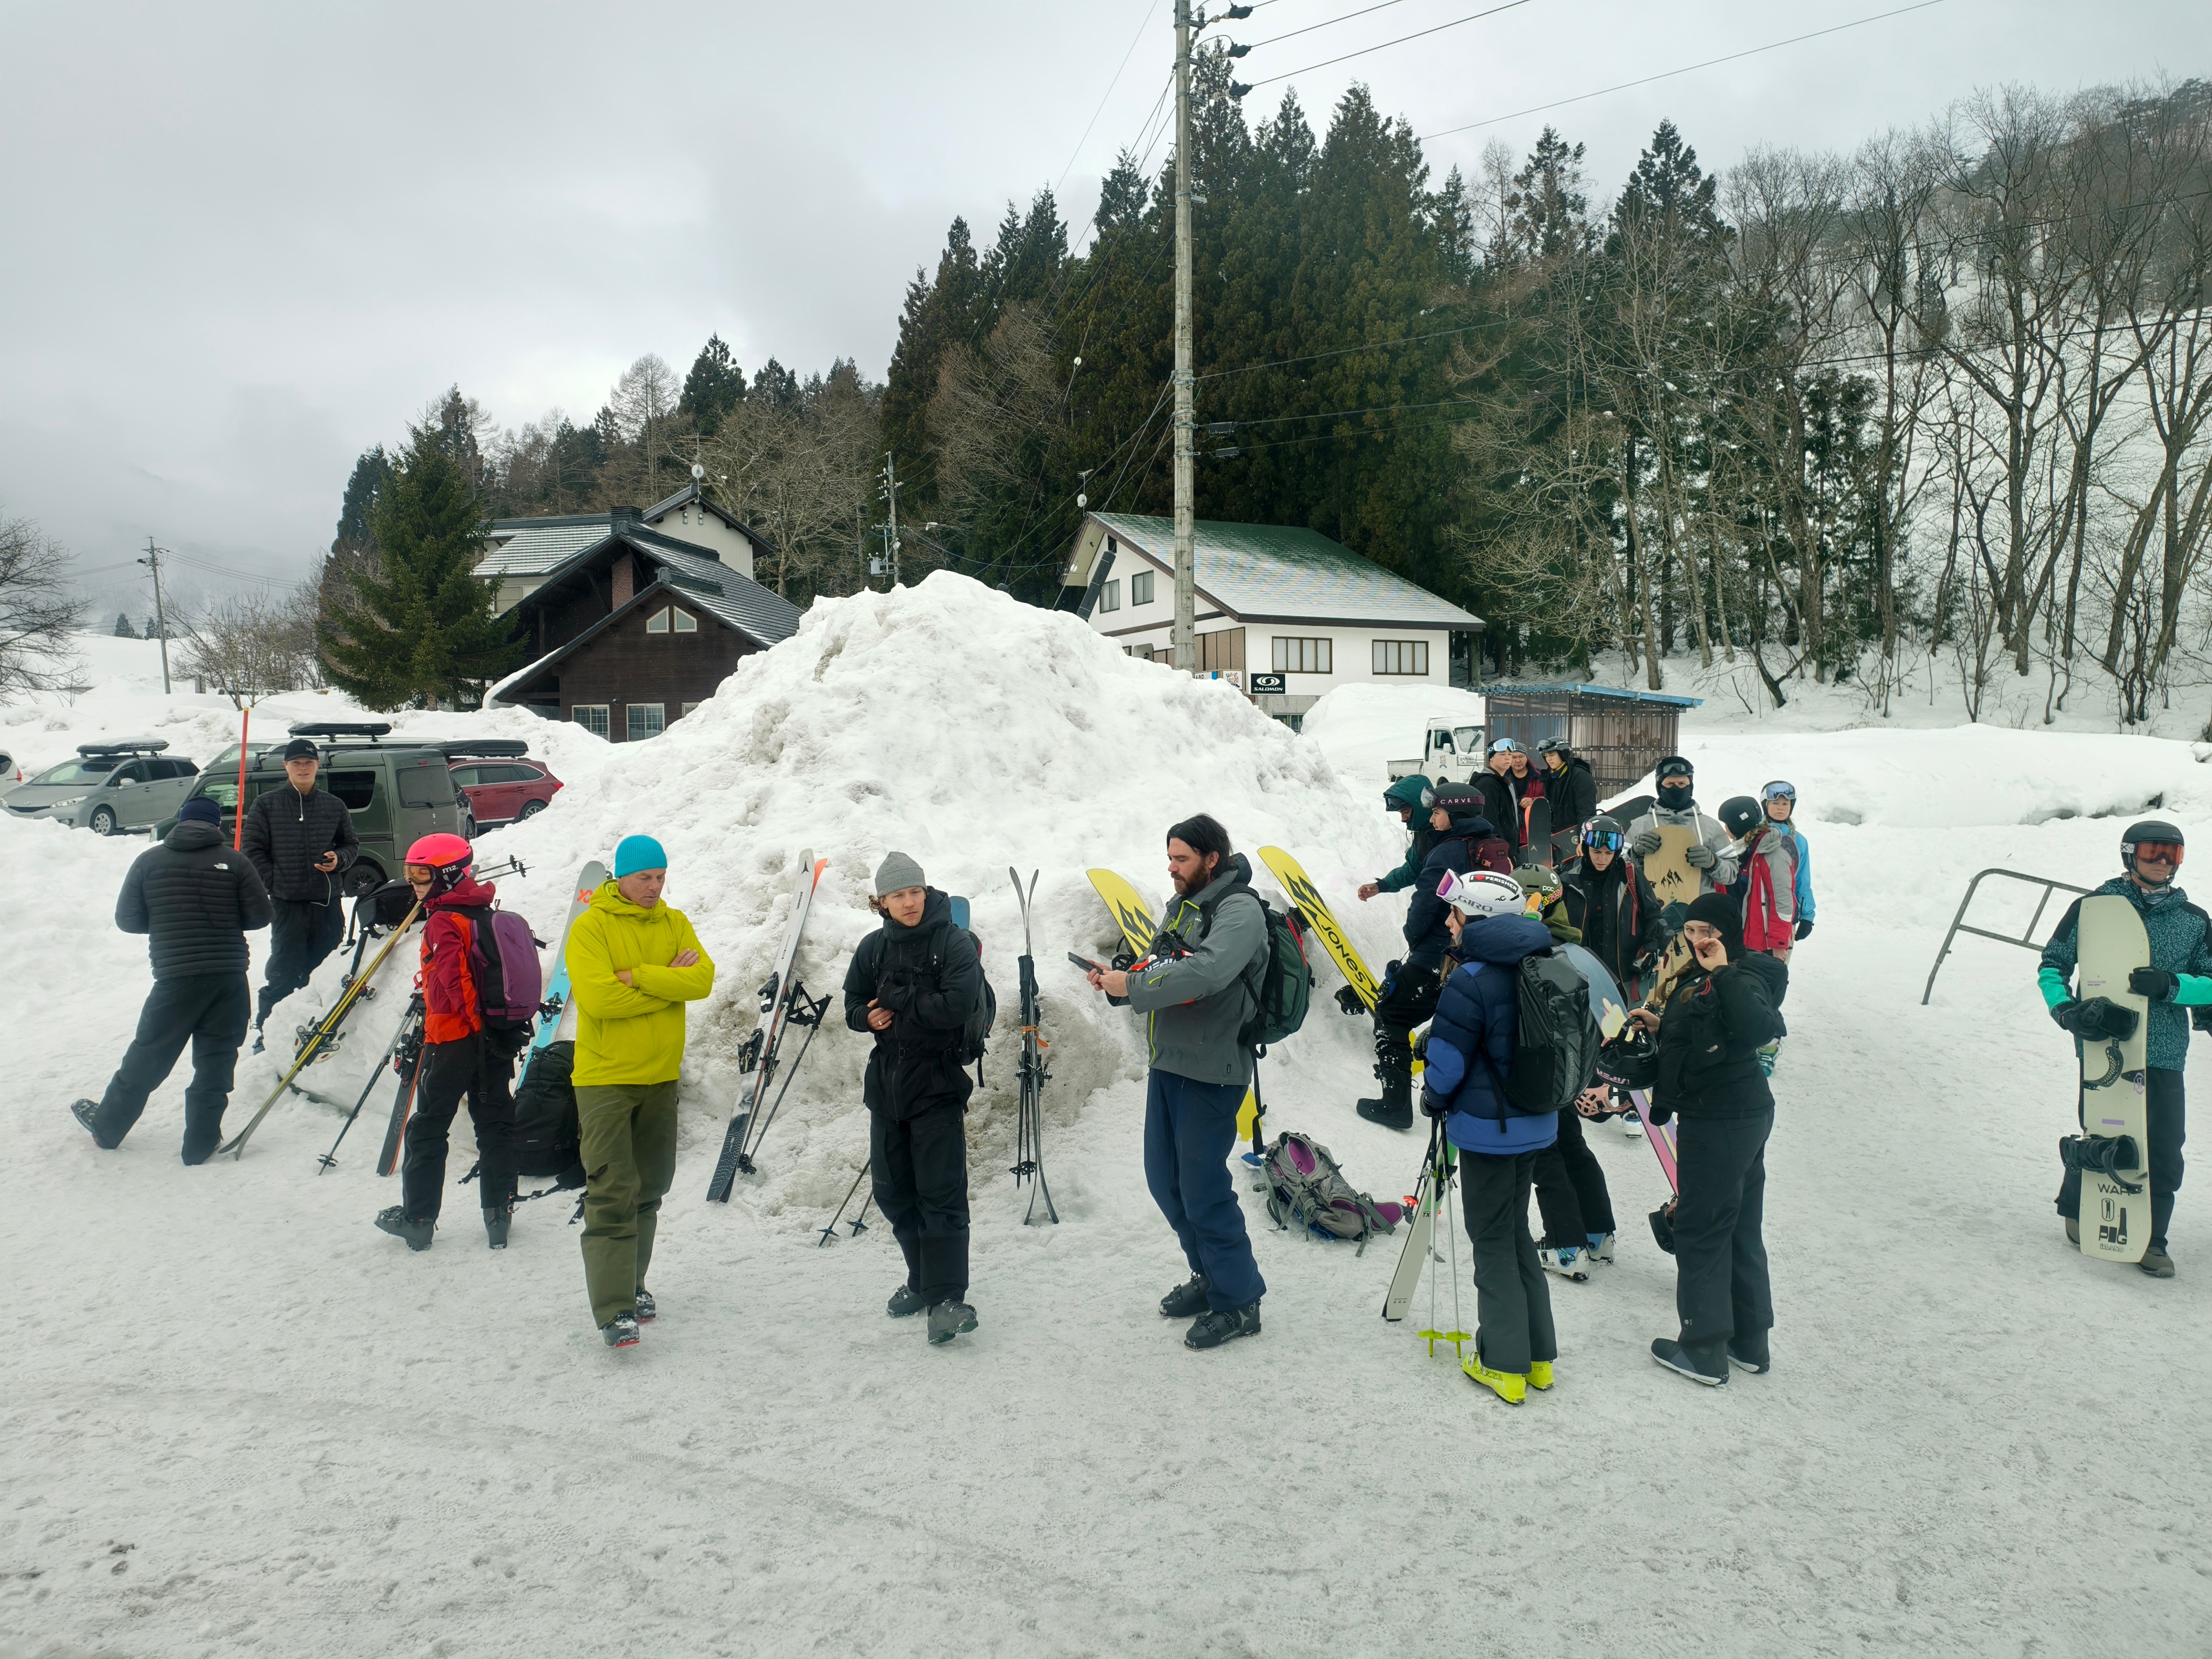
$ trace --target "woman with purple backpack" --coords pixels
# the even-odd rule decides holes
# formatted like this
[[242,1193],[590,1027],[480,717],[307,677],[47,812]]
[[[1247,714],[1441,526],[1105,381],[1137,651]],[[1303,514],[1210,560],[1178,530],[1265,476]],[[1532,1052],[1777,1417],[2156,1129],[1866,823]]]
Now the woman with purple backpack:
[[429,1249],[440,1210],[452,1121],[465,1094],[480,1152],[479,1193],[489,1249],[505,1249],[518,1181],[514,1172],[496,1164],[514,1110],[510,1091],[514,1054],[487,1029],[472,953],[481,918],[495,897],[495,887],[474,878],[471,843],[459,835],[439,833],[418,840],[409,850],[404,872],[426,915],[417,984],[422,1003],[423,1046],[416,1076],[416,1097],[406,1130],[401,1204],[380,1212],[374,1224],[419,1251]]

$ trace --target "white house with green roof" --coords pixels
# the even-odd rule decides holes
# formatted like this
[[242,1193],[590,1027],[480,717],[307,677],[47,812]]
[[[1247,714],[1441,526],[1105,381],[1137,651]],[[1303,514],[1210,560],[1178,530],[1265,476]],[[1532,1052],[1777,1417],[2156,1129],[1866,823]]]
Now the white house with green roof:
[[[1194,564],[1199,668],[1233,680],[1271,714],[1300,718],[1322,694],[1346,683],[1469,684],[1481,619],[1310,529],[1200,520],[1195,526]],[[1174,609],[1173,522],[1164,517],[1090,512],[1079,528],[1063,576],[1061,608],[1074,611],[1131,654],[1168,661]]]

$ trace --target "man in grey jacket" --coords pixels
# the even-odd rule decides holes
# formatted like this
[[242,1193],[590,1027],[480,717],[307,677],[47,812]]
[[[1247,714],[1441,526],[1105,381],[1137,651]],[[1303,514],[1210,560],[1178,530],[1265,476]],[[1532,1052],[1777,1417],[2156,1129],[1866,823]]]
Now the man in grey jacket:
[[1252,1076],[1252,1048],[1242,1037],[1245,1023],[1256,1012],[1268,942],[1262,908],[1251,890],[1249,862],[1232,851],[1226,830],[1203,814],[1172,826],[1167,836],[1168,866],[1176,892],[1152,952],[1127,972],[1093,969],[1091,984],[1146,1014],[1150,1060],[1144,1160],[1149,1188],[1181,1242],[1194,1277],[1162,1299],[1161,1312],[1169,1318],[1196,1316],[1184,1340],[1189,1348],[1210,1348],[1261,1330],[1260,1304],[1264,1288],[1226,1162],[1236,1141],[1237,1115]]
[[1698,839],[1685,854],[1687,864],[1698,873],[1698,890],[1692,898],[1728,887],[1735,878],[1738,861],[1730,850],[1734,842],[1721,823],[1695,808],[1693,767],[1686,758],[1675,755],[1661,760],[1656,769],[1656,805],[1630,824],[1628,849],[1640,874],[1646,859],[1662,846],[1658,829],[1670,825],[1693,828]]

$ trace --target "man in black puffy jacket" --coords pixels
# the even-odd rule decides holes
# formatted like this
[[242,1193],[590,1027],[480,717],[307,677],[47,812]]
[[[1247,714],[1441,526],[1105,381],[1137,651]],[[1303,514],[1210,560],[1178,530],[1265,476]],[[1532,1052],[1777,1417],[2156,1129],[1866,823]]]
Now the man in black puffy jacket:
[[240,843],[274,905],[271,949],[253,1023],[258,1032],[274,1005],[307,983],[313,972],[339,943],[343,930],[343,877],[359,848],[348,807],[327,791],[317,788],[320,752],[311,739],[298,737],[284,745],[283,755],[289,787],[266,791],[251,805]]
[[238,1050],[246,1035],[251,1005],[246,932],[270,925],[270,902],[257,872],[221,836],[219,805],[211,799],[196,798],[183,804],[176,827],[161,844],[139,855],[128,872],[117,902],[116,923],[123,932],[147,935],[155,982],[143,1006],[135,1036],[100,1103],[79,1098],[72,1112],[102,1148],[114,1149],[137,1121],[152,1091],[166,1079],[189,1039],[193,1048],[193,1078],[185,1097],[184,1164],[203,1164],[218,1145]]

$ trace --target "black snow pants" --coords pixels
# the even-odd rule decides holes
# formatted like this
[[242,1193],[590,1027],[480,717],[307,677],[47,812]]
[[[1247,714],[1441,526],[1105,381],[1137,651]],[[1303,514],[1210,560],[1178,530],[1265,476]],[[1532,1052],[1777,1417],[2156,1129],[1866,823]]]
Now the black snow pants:
[[339,944],[343,932],[343,908],[335,897],[327,903],[273,898],[270,954],[254,1021],[257,1027],[264,1024],[270,1008],[307,982],[313,973]]
[[193,1075],[185,1096],[182,1162],[194,1165],[204,1162],[221,1141],[221,1123],[234,1080],[236,1055],[247,1031],[252,1000],[247,976],[241,972],[180,976],[156,981],[143,1005],[134,1036],[106,1091],[94,1117],[96,1141],[103,1147],[117,1147],[138,1120],[152,1091],[167,1079],[189,1040],[193,1049]]
[[1389,969],[1380,999],[1373,1012],[1375,1048],[1384,1103],[1392,1106],[1409,1103],[1412,1071],[1411,1031],[1435,1013],[1442,983],[1437,969],[1398,964]]
[[512,1204],[518,1185],[513,1169],[494,1166],[514,1116],[511,1093],[512,1060],[480,1032],[462,1039],[424,1046],[412,1112],[407,1124],[402,1175],[402,1209],[409,1219],[435,1219],[440,1214],[452,1123],[463,1097],[466,1098],[479,1150],[478,1192],[483,1208],[495,1211]]
[[1534,1360],[1553,1361],[1559,1354],[1547,1286],[1527,1218],[1536,1152],[1493,1157],[1461,1152],[1457,1164],[1465,1223],[1472,1255],[1478,1302],[1477,1350],[1486,1365],[1493,1370],[1525,1376]]
[[1747,1340],[1770,1330],[1774,1322],[1767,1256],[1763,1240],[1764,1149],[1774,1123],[1771,1106],[1744,1116],[1685,1115],[1678,1118],[1677,1159],[1680,1190],[1671,1223],[1678,1273],[1677,1298],[1680,1342],[1692,1345],[1733,1337]]
[[[2167,1245],[2167,1231],[2185,1173],[2185,1104],[2183,1073],[2178,1070],[2148,1067],[2146,1072],[2147,1158],[2151,1198],[2151,1246],[2164,1250]],[[2069,1169],[2064,1172],[2056,1206],[2059,1216],[2079,1219],[2081,1172]],[[2077,1121],[2082,1109],[2077,1098]]]
[[1616,1230],[1602,1166],[1586,1144],[1582,1116],[1571,1107],[1558,1113],[1559,1133],[1556,1144],[1536,1153],[1534,1176],[1537,1204],[1547,1245],[1583,1249],[1590,1233],[1608,1234]]
[[890,1223],[907,1262],[907,1282],[927,1305],[966,1299],[969,1283],[969,1217],[963,1103],[951,1101],[897,1121],[879,1110],[871,1111],[871,1186],[878,1206]]

